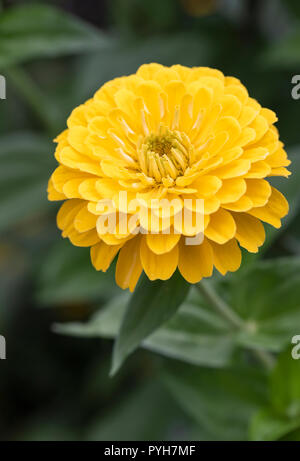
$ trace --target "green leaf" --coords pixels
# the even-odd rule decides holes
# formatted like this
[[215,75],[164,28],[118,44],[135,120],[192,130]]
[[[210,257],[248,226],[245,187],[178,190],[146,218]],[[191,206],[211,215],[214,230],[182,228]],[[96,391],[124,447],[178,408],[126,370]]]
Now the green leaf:
[[115,343],[113,354],[113,360],[111,373],[114,374],[120,367],[128,355],[132,353],[140,344],[145,339],[161,325],[167,321],[177,310],[187,295],[190,285],[177,271],[169,280],[165,281],[158,280],[154,281],[150,281],[146,275],[143,275],[129,302],[121,325],[119,334]]
[[246,321],[246,329],[237,335],[237,342],[241,345],[248,347],[260,347],[278,352],[285,348],[293,336],[299,333],[300,311],[300,257],[290,257],[264,261],[259,261],[235,274],[225,283],[225,294],[234,310]]
[[271,402],[274,409],[279,413],[287,417],[300,419],[300,362],[292,357],[291,348],[288,348],[285,352],[281,354],[271,376]]
[[97,300],[107,301],[112,296],[119,291],[114,281],[113,266],[107,273],[97,272],[91,264],[89,252],[88,248],[82,248],[74,247],[67,239],[59,242],[52,247],[48,255],[44,258],[44,262],[39,268],[37,292],[36,296],[39,303],[44,306],[50,306],[56,304],[62,304],[66,302],[83,302]]
[[291,420],[278,414],[272,409],[267,408],[261,410],[256,413],[252,420],[250,427],[249,434],[250,440],[255,441],[275,441],[287,436],[291,432],[295,430],[300,427],[300,418]]
[[300,428],[300,364],[298,360],[293,359],[291,352],[291,347],[290,347],[280,355],[276,365],[270,377],[270,405],[257,413],[253,418],[250,430],[250,436],[252,440],[277,440],[287,436],[290,433]]
[[247,440],[248,426],[250,419],[265,401],[266,397],[266,378],[264,374],[253,369],[240,366],[239,368],[214,370],[178,364],[167,369],[165,381],[168,388],[178,402],[187,413],[199,423],[200,427],[212,434],[215,440]]
[[[159,328],[141,343],[142,347],[170,358],[179,359],[191,364],[215,367],[222,367],[230,364],[234,346],[233,336],[228,332],[228,325],[211,310],[200,305],[198,297],[192,293],[171,319]],[[91,318],[89,322],[85,323],[74,322],[55,326],[55,331],[60,333],[85,337],[94,337],[113,338],[117,336],[124,312],[124,307],[130,297],[125,293],[115,298]]]
[[[284,349],[294,335],[298,334],[298,327],[300,320],[299,300],[300,296],[300,259],[294,257],[267,261],[259,261],[245,269],[224,279],[215,280],[214,285],[220,295],[244,321],[246,327],[241,331],[233,330],[227,322],[217,314],[207,302],[195,289],[191,290],[190,294],[173,317],[148,337],[140,340],[142,346],[160,354],[194,364],[215,367],[222,367],[230,364],[234,350],[238,347],[254,349],[261,348],[275,352],[279,352]],[[110,302],[106,308],[98,313],[86,324],[69,324],[58,328],[60,332],[88,337],[90,336],[113,337],[117,336],[120,327],[124,306],[127,300],[123,296]],[[155,314],[155,307],[152,313],[151,305],[142,320],[147,322],[147,315]],[[145,305],[147,305],[148,292],[145,292]],[[150,294],[150,305],[153,301]],[[139,314],[144,315],[143,309]],[[131,329],[135,327],[133,322]]]
[[1,14],[0,21],[0,68],[2,68],[20,63],[30,59],[43,57],[56,56],[100,49],[108,46],[109,40],[97,30],[90,25],[68,14],[61,10],[49,5],[33,4],[12,7]]
[[0,231],[5,231],[17,224],[24,218],[29,218],[47,206],[47,182],[55,163],[51,150],[53,150],[51,142],[47,139],[41,136],[29,132],[27,133],[16,133],[2,137],[0,141],[0,159],[1,163],[0,178],[0,216],[4,217],[0,222]]

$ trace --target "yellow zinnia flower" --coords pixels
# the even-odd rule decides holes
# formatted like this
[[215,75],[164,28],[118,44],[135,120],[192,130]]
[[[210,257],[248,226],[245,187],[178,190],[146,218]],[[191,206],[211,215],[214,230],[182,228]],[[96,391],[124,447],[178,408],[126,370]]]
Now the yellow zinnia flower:
[[[194,283],[213,274],[213,266],[222,274],[239,269],[242,254],[239,246],[256,253],[265,240],[263,221],[280,228],[282,217],[288,213],[288,203],[280,192],[271,186],[265,178],[272,176],[288,176],[289,161],[274,125],[277,119],[275,113],[261,106],[257,101],[249,96],[247,90],[238,79],[224,76],[220,71],[208,68],[189,68],[178,65],[167,67],[157,64],[148,64],[140,67],[136,74],[115,79],[102,86],[90,100],[73,110],[68,120],[68,128],[56,138],[58,144],[55,155],[59,165],[50,178],[48,190],[50,200],[65,200],[58,213],[57,223],[64,237],[68,237],[74,245],[91,247],[91,260],[96,269],[106,271],[117,254],[116,281],[123,288],[133,290],[143,270],[151,280],[170,278],[177,267],[187,282]],[[176,215],[186,207],[194,219],[198,212],[193,205],[185,205],[189,199],[201,199],[203,204],[203,219],[196,229],[188,221],[176,224]],[[113,232],[105,230],[103,222],[113,211],[100,205],[107,201],[114,201],[118,219]],[[138,212],[134,213],[128,204],[120,201],[120,192],[126,192],[129,203],[135,200],[143,204]],[[202,243],[186,245],[186,237],[201,233],[205,236]],[[153,199],[177,200],[172,208],[154,205]],[[154,223],[146,217],[153,211],[157,218]],[[126,231],[120,229],[123,221],[127,224]],[[166,233],[165,221],[169,223],[170,232]],[[131,221],[134,214],[138,219]]]

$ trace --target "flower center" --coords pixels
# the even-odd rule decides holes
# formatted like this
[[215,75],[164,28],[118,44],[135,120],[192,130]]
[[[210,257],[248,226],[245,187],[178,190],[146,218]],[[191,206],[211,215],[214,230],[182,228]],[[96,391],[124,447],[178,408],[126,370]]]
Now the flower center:
[[172,131],[165,127],[160,126],[158,133],[152,133],[148,136],[139,140],[138,151],[138,157],[140,166],[142,171],[147,177],[152,178],[157,183],[162,183],[166,186],[172,186],[178,176],[182,176],[187,168],[190,164],[192,150],[192,146],[188,137],[186,134],[178,131]]

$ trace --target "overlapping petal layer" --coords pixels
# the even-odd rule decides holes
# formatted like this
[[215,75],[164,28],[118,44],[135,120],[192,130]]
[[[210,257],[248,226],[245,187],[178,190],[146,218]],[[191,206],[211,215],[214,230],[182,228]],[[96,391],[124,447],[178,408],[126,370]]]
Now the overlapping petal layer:
[[[279,228],[288,210],[288,204],[283,195],[269,184],[268,176],[290,176],[286,167],[290,164],[274,124],[277,119],[275,113],[265,108],[252,98],[238,79],[224,76],[220,71],[208,68],[189,68],[178,65],[169,68],[158,64],[148,64],[140,67],[136,74],[112,80],[99,89],[91,100],[73,110],[68,120],[68,128],[58,136],[55,155],[59,165],[50,178],[48,190],[49,200],[65,200],[58,214],[57,223],[64,237],[68,237],[74,245],[91,247],[91,260],[96,269],[106,271],[117,254],[116,280],[121,287],[133,290],[143,270],[151,280],[170,278],[177,267],[185,279],[193,283],[211,275],[214,267],[222,274],[237,270],[241,261],[241,247],[256,253],[266,238],[262,221]],[[113,223],[107,230],[108,217],[118,218]],[[196,237],[192,244],[186,244],[189,237]],[[196,240],[200,234],[204,235],[203,239]],[[126,192],[126,201],[121,195]],[[201,209],[196,208],[199,201]]]

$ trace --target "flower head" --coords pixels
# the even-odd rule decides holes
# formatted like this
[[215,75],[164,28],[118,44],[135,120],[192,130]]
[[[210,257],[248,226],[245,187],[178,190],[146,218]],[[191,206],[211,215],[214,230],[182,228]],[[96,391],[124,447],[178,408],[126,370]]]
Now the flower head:
[[106,271],[117,254],[116,279],[120,287],[133,290],[143,270],[151,280],[170,278],[177,267],[185,279],[191,283],[212,275],[214,266],[221,274],[239,269],[241,261],[241,247],[256,253],[266,238],[262,221],[278,228],[288,211],[288,204],[282,194],[270,185],[267,178],[273,176],[288,176],[289,161],[274,125],[277,119],[275,113],[265,108],[252,98],[238,79],[224,76],[220,71],[208,68],[189,68],[178,65],[167,67],[157,64],[148,64],[140,67],[136,74],[115,79],[102,86],[90,100],[73,110],[68,120],[68,128],[56,138],[58,144],[55,155],[59,165],[50,178],[48,190],[50,200],[65,200],[58,213],[57,223],[64,237],[68,237],[74,245],[91,247],[91,260],[96,269]]

